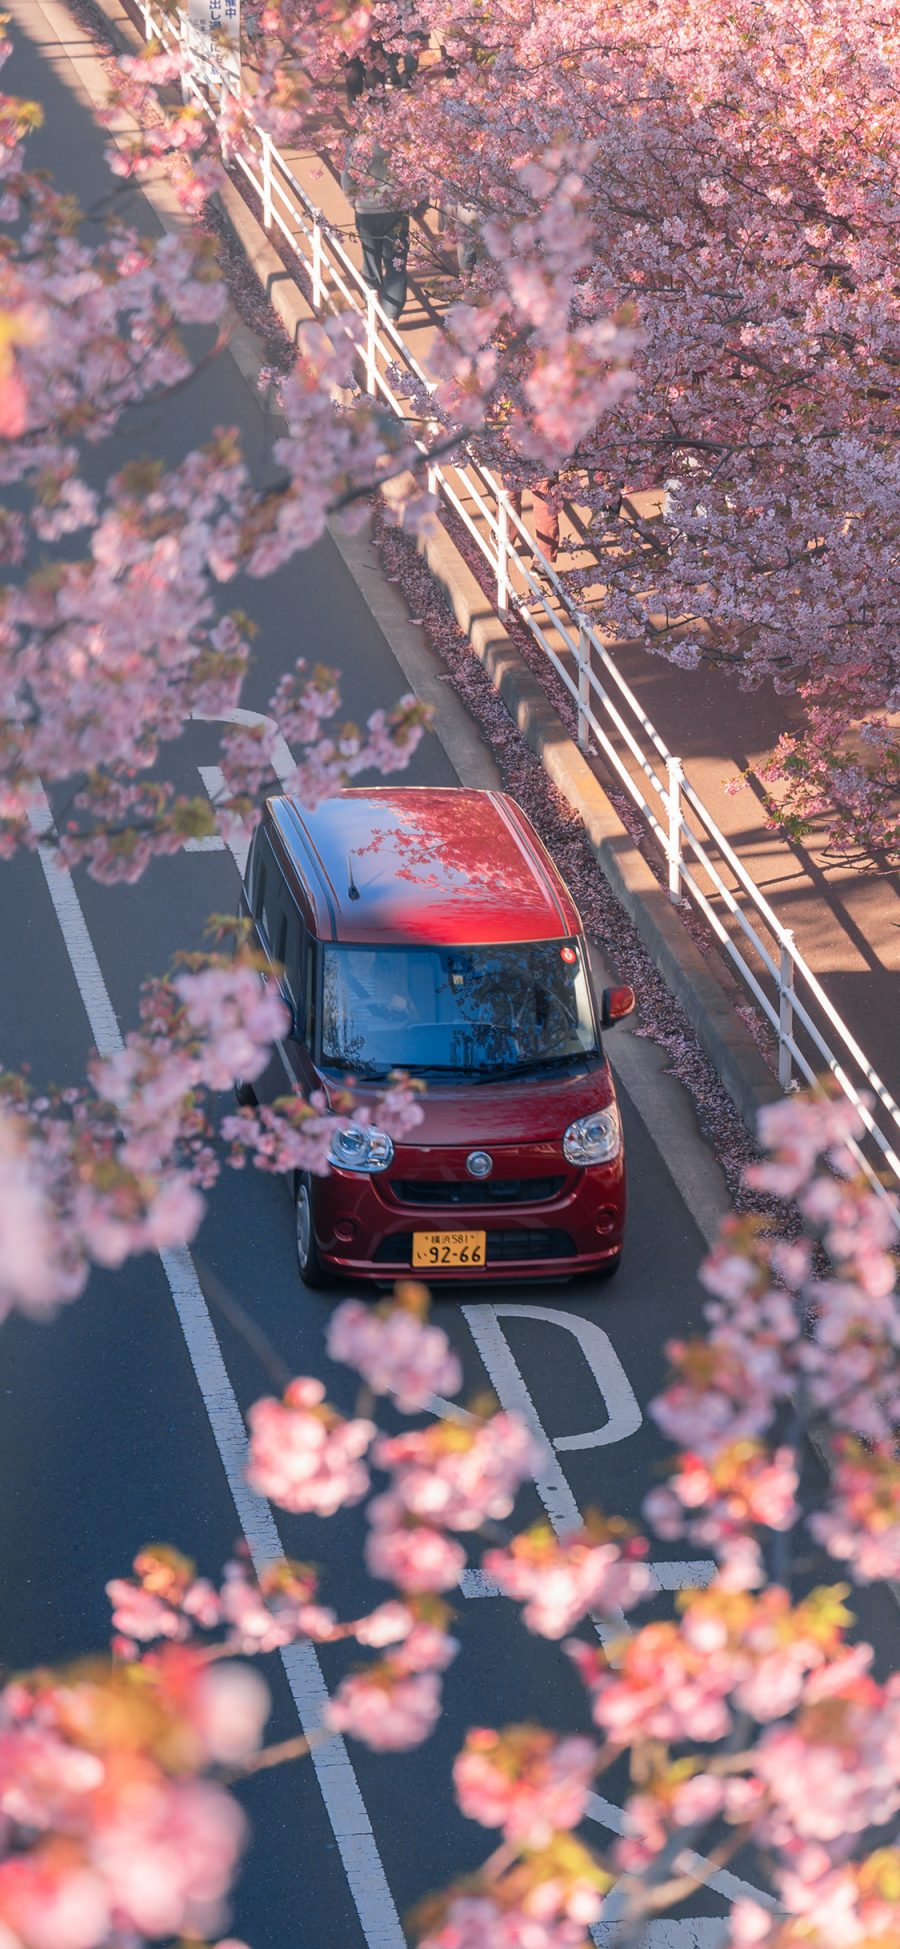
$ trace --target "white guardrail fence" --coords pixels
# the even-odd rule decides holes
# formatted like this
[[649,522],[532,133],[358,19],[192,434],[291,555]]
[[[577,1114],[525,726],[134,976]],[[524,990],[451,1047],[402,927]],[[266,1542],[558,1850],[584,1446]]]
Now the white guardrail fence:
[[[858,1159],[875,1187],[895,1196],[900,1183],[900,1109],[777,916],[647,716],[588,617],[573,606],[550,564],[537,550],[544,589],[534,575],[535,544],[501,484],[462,443],[460,461],[428,464],[428,488],[453,510],[490,566],[499,616],[514,611],[530,630],[573,702],[579,748],[600,751],[644,821],[667,864],[669,894],[676,903],[688,898],[699,910],[773,1033],[779,1082],[786,1091],[797,1079],[812,1084],[826,1074],[858,1108],[866,1131]],[[268,134],[256,129],[229,159],[256,193],[266,231],[279,233],[308,275],[312,305],[318,315],[353,312],[363,324],[362,363],[365,389],[407,420],[410,396],[425,408],[434,386],[370,291],[339,236],[304,191]],[[234,79],[216,68],[183,14],[162,15],[146,0],[136,0],[147,40],[185,47],[194,63],[184,87],[214,120],[224,88],[237,89]],[[444,430],[425,414],[431,439]]]

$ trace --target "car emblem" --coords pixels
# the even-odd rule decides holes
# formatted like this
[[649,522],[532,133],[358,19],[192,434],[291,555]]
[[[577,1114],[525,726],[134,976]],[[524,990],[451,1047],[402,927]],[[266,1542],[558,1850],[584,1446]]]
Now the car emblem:
[[484,1150],[475,1150],[469,1154],[466,1160],[466,1169],[472,1177],[480,1179],[485,1178],[490,1174],[493,1168],[493,1158]]

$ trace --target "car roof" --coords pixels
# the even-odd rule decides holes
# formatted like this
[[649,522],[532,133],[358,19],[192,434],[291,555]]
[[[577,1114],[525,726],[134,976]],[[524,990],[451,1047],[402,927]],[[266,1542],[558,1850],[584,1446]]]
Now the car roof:
[[289,796],[268,799],[263,819],[288,872],[298,879],[312,908],[319,938],[358,943],[470,945],[555,939],[582,933],[579,913],[558,871],[520,808],[503,793],[448,787],[347,788],[310,811]]

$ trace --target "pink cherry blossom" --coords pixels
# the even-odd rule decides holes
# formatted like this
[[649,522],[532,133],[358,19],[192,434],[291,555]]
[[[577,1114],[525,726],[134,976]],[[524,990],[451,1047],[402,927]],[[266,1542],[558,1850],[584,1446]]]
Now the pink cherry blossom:
[[391,1599],[379,1606],[366,1617],[358,1620],[354,1628],[354,1634],[361,1644],[379,1649],[391,1644],[397,1644],[409,1636],[415,1621],[412,1611],[402,1601]]
[[90,1857],[104,1879],[111,1911],[119,1926],[149,1936],[218,1927],[245,1833],[245,1821],[234,1799],[211,1782],[191,1780],[149,1783],[121,1800],[95,1822]]
[[666,1485],[653,1490],[644,1502],[644,1513],[664,1537],[673,1540],[686,1536],[694,1546],[710,1548],[718,1556],[721,1568],[720,1583],[739,1589],[764,1581],[761,1553],[754,1531],[758,1525],[783,1532],[797,1520],[798,1469],[793,1451],[785,1446],[769,1454],[758,1442],[744,1441],[721,1447],[710,1463],[691,1453],[682,1454]]
[[397,1662],[410,1673],[428,1670],[443,1671],[453,1662],[459,1650],[459,1641],[448,1634],[437,1625],[423,1617],[417,1621],[394,1655]]
[[370,1503],[367,1511],[370,1527],[365,1553],[366,1564],[372,1575],[394,1583],[404,1592],[417,1593],[448,1590],[458,1583],[466,1562],[465,1550],[438,1529],[409,1516],[397,1497],[385,1493]]
[[[326,1621],[312,1601],[316,1586],[315,1574],[301,1566],[275,1565],[262,1584],[250,1579],[241,1563],[233,1562],[226,1566],[221,1595],[222,1618],[226,1626],[226,1641],[231,1649],[249,1654],[279,1649],[300,1637],[319,1634],[319,1626]],[[307,1632],[310,1621],[316,1629]]]
[[326,1404],[324,1384],[311,1378],[297,1378],[288,1385],[282,1403],[270,1397],[255,1402],[248,1414],[251,1436],[247,1476],[252,1488],[294,1513],[309,1511],[325,1516],[361,1500],[369,1489],[369,1473],[363,1460],[375,1434],[374,1424],[364,1419],[345,1420]]
[[0,1295],[0,1318],[14,1306],[38,1314],[64,1295],[53,1268],[53,1212],[45,1198],[25,1126],[20,1119],[0,1113]]
[[134,1560],[134,1579],[112,1579],[105,1588],[113,1608],[112,1621],[115,1629],[131,1640],[150,1642],[157,1639],[186,1640],[192,1636],[195,1626],[212,1630],[221,1620],[221,1606],[217,1595],[208,1580],[196,1576],[193,1562],[170,1547],[156,1546],[143,1549]]
[[546,1844],[556,1830],[576,1827],[584,1816],[597,1759],[597,1749],[589,1739],[571,1737],[554,1741],[551,1734],[538,1727],[512,1727],[501,1734],[479,1727],[468,1732],[465,1746],[454,1763],[453,1780],[461,1813],[485,1826],[502,1828],[506,1841],[535,1848]]
[[889,1443],[869,1446],[846,1436],[836,1444],[827,1508],[813,1512],[808,1519],[810,1531],[832,1556],[849,1564],[857,1583],[900,1577],[900,1467]]
[[73,1861],[68,1851],[46,1848],[0,1862],[0,1923],[10,1945],[27,1945],[27,1949],[93,1949],[108,1938],[111,1919],[107,1892],[102,1875],[85,1862]]
[[175,1638],[187,1635],[187,1622],[165,1603],[141,1587],[120,1579],[112,1579],[105,1588],[113,1606],[113,1623],[116,1629],[132,1639],[148,1641],[161,1637]]
[[501,1520],[511,1513],[519,1485],[535,1471],[538,1461],[536,1446],[526,1427],[513,1415],[500,1412],[479,1427],[444,1420],[424,1430],[380,1440],[373,1454],[377,1464],[392,1474],[392,1492],[413,1516],[454,1529],[478,1528],[488,1520]]
[[570,1833],[559,1833],[544,1847],[531,1848],[499,1872],[488,1869],[449,1891],[447,1897],[430,1905],[434,1914],[422,1939],[423,1949],[585,1949],[585,1931],[599,1918],[603,1896],[612,1880]]
[[422,1320],[411,1306],[403,1303],[406,1289],[417,1295],[421,1288],[399,1289],[400,1300],[381,1310],[358,1300],[344,1301],[331,1316],[327,1336],[328,1355],[334,1360],[343,1362],[358,1371],[375,1394],[390,1394],[403,1412],[414,1413],[426,1406],[434,1392],[453,1397],[462,1385],[462,1370],[443,1330]]
[[587,1613],[616,1613],[633,1606],[649,1593],[653,1580],[642,1559],[646,1546],[623,1526],[606,1526],[599,1520],[584,1530],[557,1538],[544,1523],[516,1537],[508,1549],[487,1551],[483,1560],[486,1572],[498,1581],[505,1594],[525,1603],[523,1619],[529,1629],[549,1638],[560,1639]]
[[653,1863],[679,1827],[705,1826],[720,1814],[727,1801],[727,1784],[709,1773],[696,1772],[680,1779],[674,1769],[667,1775],[664,1771],[654,1778],[651,1790],[631,1794],[625,1805],[625,1833],[615,1846],[615,1862],[626,1873],[636,1876]]
[[625,1747],[646,1738],[667,1742],[716,1742],[725,1736],[732,1725],[729,1704],[733,1681],[733,1663],[726,1650],[717,1657],[697,1652],[671,1625],[648,1625],[628,1640],[619,1666],[613,1671],[602,1655],[576,1640],[568,1640],[567,1647],[591,1693],[593,1718],[614,1745]]
[[376,1751],[403,1751],[418,1745],[432,1733],[440,1715],[441,1703],[440,1682],[436,1672],[409,1673],[389,1660],[362,1673],[354,1673],[343,1680],[326,1708],[325,1722],[331,1730],[349,1733]]
[[[900,197],[895,137],[900,42],[890,9],[778,0],[627,0],[612,13],[590,0],[506,0],[502,10],[427,0],[417,86],[367,88],[349,114],[355,146],[384,146],[405,208],[435,195],[465,212],[480,253],[461,302],[449,307],[428,383],[411,382],[401,417],[349,388],[360,323],[346,314],[305,331],[283,382],[277,483],[261,489],[228,428],[169,468],[135,458],[105,471],[135,408],[188,381],[197,322],[223,345],[228,303],[212,240],[189,223],[148,240],[111,204],[88,236],[51,182],[27,167],[28,110],[6,97],[0,123],[0,212],[9,229],[0,333],[0,475],[16,503],[0,519],[8,582],[0,625],[0,852],[31,844],[39,778],[73,817],[44,842],[105,881],[128,883],[189,839],[255,824],[282,733],[294,750],[287,788],[309,807],[370,768],[389,775],[415,748],[427,715],[411,697],[344,727],[332,673],[288,670],[263,724],[230,726],[223,745],[224,805],[176,791],[162,761],[190,718],[233,710],[249,663],[249,626],[219,609],[225,584],[277,570],[323,533],[331,511],[407,468],[396,514],[411,527],[430,517],[417,434],[451,452],[457,431],[511,489],[557,469],[553,497],[585,505],[602,558],[602,627],[690,667],[727,664],[749,685],[772,681],[800,713],[763,769],[775,822],[830,819],[832,840],[897,854],[896,577],[898,295],[893,269]],[[878,1679],[837,1586],[801,1597],[762,1579],[767,1551],[785,1566],[802,1490],[808,1535],[860,1581],[896,1572],[898,1374],[893,1217],[856,1176],[857,1113],[821,1096],[767,1108],[749,1189],[793,1202],[802,1240],[746,1215],[727,1224],[704,1269],[706,1338],[676,1339],[655,1419],[683,1451],[647,1506],[663,1530],[719,1557],[717,1582],[613,1646],[571,1647],[610,1751],[630,1752],[635,1782],[614,1866],[637,1876],[685,1830],[715,1822],[761,1851],[781,1912],[737,1904],[732,1939],[843,1949],[897,1936],[898,1862],[891,1846],[860,1852],[900,1811],[900,1683]],[[221,1655],[350,1637],[389,1656],[339,1684],[328,1722],[389,1751],[419,1743],[437,1723],[441,1676],[458,1650],[442,1603],[466,1561],[454,1532],[505,1519],[534,1461],[525,1431],[505,1415],[378,1441],[390,1489],[371,1506],[366,1564],[407,1596],[339,1625],[304,1564],[228,1565],[220,1593],[174,1552],[150,1548],[110,1584],[116,1657],[12,1680],[0,1694],[0,1941],[29,1949],[79,1949],[220,1932],[245,1833],[243,1814],[211,1770],[252,1760],[264,1731],[266,1688]],[[11,1078],[0,1116],[0,1305],[41,1315],[81,1291],[91,1267],[192,1238],[220,1163],[207,1094],[263,1072],[284,1015],[252,954],[191,960],[146,990],[122,1049],[93,1060],[87,1084],[41,1097]],[[195,214],[254,123],[291,147],[343,148],[347,126],[332,110],[345,58],[411,39],[405,10],[250,1],[254,95],[227,94],[208,118],[177,98],[185,56],[158,48],[120,65],[104,113],[117,118],[113,169],[131,182],[163,170],[185,213]],[[518,1728],[473,1734],[457,1766],[460,1803],[506,1839],[469,1886],[452,1889],[423,1927],[426,1949],[580,1949],[611,1879],[573,1837],[596,1761],[591,1741]],[[560,1540],[542,1525],[484,1560],[535,1630],[559,1639],[585,1616],[621,1612],[652,1590],[640,1540],[600,1517]],[[366,1496],[373,1423],[338,1417],[315,1379],[251,1409],[251,1480],[293,1511],[327,1513]],[[409,1413],[462,1386],[460,1361],[410,1285],[393,1308],[348,1302],[333,1315],[328,1350]],[[272,1169],[326,1169],[331,1105],[297,1098],[225,1121],[230,1154]],[[404,1138],[420,1119],[416,1089],[400,1077],[358,1111]],[[812,1417],[828,1435],[829,1481],[801,1486],[793,1448]],[[597,566],[564,568],[572,598],[596,603]]]
[[197,1686],[195,1714],[199,1721],[206,1750],[213,1762],[233,1766],[245,1760],[258,1750],[270,1709],[270,1697],[268,1688],[258,1673],[244,1663],[219,1663],[210,1666],[202,1675]]
[[792,1723],[766,1729],[755,1755],[755,1770],[768,1788],[770,1808],[760,1836],[784,1847],[798,1837],[831,1845],[890,1820],[900,1806],[900,1682],[892,1678],[885,1687],[879,1686],[860,1668],[864,1661],[852,1653],[848,1658],[814,1675],[806,1689],[804,1703]]

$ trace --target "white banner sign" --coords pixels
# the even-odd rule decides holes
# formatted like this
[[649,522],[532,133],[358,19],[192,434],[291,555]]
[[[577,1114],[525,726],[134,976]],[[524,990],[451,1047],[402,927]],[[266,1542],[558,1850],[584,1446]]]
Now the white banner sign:
[[207,85],[228,85],[237,90],[240,82],[240,0],[188,0],[188,42],[199,80]]

